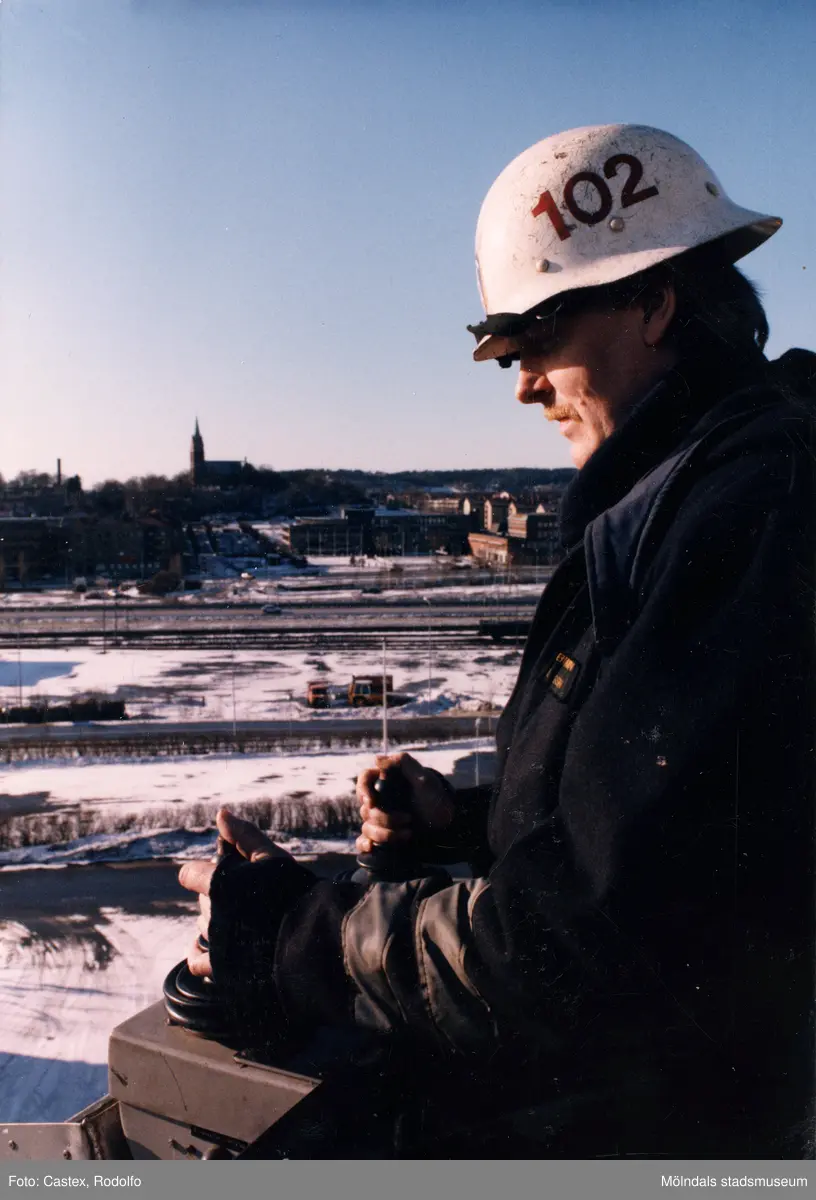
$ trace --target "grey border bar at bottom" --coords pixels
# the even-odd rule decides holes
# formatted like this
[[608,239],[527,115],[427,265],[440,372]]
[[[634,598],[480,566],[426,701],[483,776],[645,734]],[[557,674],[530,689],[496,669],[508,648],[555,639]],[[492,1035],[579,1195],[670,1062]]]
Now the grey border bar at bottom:
[[[35,1198],[71,1195],[82,1197],[127,1196],[148,1200],[253,1200],[417,1200],[562,1200],[650,1200],[717,1194],[724,1196],[816,1194],[816,1164],[812,1161],[719,1161],[592,1160],[588,1161],[543,1160],[518,1162],[474,1161],[414,1162],[172,1162],[42,1163],[4,1164],[0,1178],[0,1195]],[[28,1181],[17,1185],[14,1176]]]

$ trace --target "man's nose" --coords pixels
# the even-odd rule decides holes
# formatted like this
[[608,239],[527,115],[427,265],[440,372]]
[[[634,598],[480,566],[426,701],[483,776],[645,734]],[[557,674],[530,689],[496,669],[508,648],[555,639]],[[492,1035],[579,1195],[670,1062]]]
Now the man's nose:
[[515,391],[517,400],[523,404],[544,403],[551,394],[553,390],[546,376],[543,373],[520,368]]

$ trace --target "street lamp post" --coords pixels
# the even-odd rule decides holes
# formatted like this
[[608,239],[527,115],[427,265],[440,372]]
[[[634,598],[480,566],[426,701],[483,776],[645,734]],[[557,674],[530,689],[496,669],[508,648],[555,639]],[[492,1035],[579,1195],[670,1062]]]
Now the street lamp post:
[[18,699],[19,707],[23,708],[23,691],[22,674],[21,651],[21,638],[20,621],[18,618],[17,625],[17,647],[18,669]]
[[231,683],[232,699],[233,721],[233,735],[234,743],[237,748],[237,718],[236,699],[235,676],[235,630],[234,625],[230,625],[231,645]]
[[388,714],[387,710],[388,702],[387,675],[387,648],[386,639],[383,637],[382,644],[382,754],[387,755],[389,751],[388,724]]
[[428,619],[428,687],[427,696],[429,715],[430,713],[432,689],[432,668],[433,656],[432,637],[431,604],[429,597],[423,595],[422,598],[429,608]]

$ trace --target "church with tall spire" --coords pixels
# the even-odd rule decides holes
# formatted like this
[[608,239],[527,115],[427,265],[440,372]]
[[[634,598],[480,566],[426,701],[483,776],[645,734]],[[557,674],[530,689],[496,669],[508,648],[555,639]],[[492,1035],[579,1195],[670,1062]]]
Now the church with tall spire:
[[224,460],[206,460],[204,442],[200,430],[198,418],[196,418],[195,427],[191,442],[190,457],[190,475],[193,486],[230,486],[240,482],[247,462]]
[[190,456],[190,467],[191,481],[194,486],[201,483],[203,480],[205,465],[205,455],[203,439],[200,432],[198,419],[196,417],[195,430],[192,438]]

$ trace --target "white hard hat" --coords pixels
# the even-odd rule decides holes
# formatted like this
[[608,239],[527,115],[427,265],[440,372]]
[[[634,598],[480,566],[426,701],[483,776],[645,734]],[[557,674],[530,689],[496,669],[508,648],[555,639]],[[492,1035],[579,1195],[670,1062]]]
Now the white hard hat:
[[506,167],[489,190],[479,216],[476,237],[477,278],[487,321],[469,328],[480,338],[473,357],[477,362],[513,353],[513,331],[518,329],[518,316],[565,292],[615,282],[706,243],[718,241],[725,260],[734,262],[757,247],[780,227],[782,219],[739,207],[728,198],[715,174],[693,149],[673,135],[647,126],[619,124],[583,127],[548,137],[523,152]]

